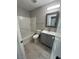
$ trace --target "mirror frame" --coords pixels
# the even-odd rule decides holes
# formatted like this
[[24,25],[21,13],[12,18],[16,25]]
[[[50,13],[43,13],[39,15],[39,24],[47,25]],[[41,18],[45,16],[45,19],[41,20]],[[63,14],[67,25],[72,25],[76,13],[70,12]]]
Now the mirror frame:
[[[50,13],[46,14],[46,22],[45,26],[48,27],[57,28],[59,17],[59,12],[52,12],[54,13]],[[53,17],[57,19],[56,20],[55,26],[47,26],[47,17],[50,15],[54,15],[52,14],[56,14],[58,15]]]

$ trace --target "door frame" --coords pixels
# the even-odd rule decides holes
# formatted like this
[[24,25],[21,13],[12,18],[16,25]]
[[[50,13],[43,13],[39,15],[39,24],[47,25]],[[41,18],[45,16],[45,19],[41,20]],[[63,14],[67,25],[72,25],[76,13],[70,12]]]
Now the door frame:
[[24,45],[24,44],[20,42],[23,41],[21,34],[19,25],[18,20],[20,19],[17,19],[17,35],[18,39],[17,39],[19,43],[20,47],[23,57],[23,59],[27,59],[25,54]]

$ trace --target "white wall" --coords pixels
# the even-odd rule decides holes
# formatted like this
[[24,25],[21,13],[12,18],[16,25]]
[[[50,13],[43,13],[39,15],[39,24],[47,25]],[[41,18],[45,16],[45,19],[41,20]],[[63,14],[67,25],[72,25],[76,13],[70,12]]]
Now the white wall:
[[17,8],[17,16],[29,17],[30,17],[29,12],[26,10],[22,8],[18,7]]
[[[59,0],[58,2],[54,2],[47,5],[45,5],[34,10],[30,12],[31,17],[36,16],[36,29],[45,29],[46,27],[45,28],[46,18],[46,13],[49,13],[49,11],[47,11],[47,7],[57,4],[59,4]],[[56,28],[52,28],[52,31],[56,31]],[[57,9],[51,11],[54,11],[52,12],[59,10]]]

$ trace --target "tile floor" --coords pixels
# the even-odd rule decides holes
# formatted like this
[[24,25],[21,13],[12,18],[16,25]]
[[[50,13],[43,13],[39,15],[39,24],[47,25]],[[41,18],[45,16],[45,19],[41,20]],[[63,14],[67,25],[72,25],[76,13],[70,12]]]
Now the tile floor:
[[36,43],[30,42],[23,47],[25,47],[25,51],[27,59],[50,59],[51,51],[50,49],[42,44],[39,43],[39,42],[35,44]]

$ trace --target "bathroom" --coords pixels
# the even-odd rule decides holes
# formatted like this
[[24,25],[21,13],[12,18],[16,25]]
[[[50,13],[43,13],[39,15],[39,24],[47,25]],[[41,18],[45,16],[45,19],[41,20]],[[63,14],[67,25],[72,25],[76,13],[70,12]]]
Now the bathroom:
[[[50,1],[46,0],[17,0],[17,20],[19,36],[18,37],[20,36],[20,40],[18,39],[19,44],[23,47],[20,48],[24,49],[25,57],[24,59],[61,59],[61,24],[60,11],[61,13],[60,9],[61,5],[60,7],[60,0],[48,0]],[[57,51],[55,46],[57,45],[58,46],[57,49],[58,49]],[[53,6],[52,8],[50,7]],[[51,17],[51,21],[50,19]]]

